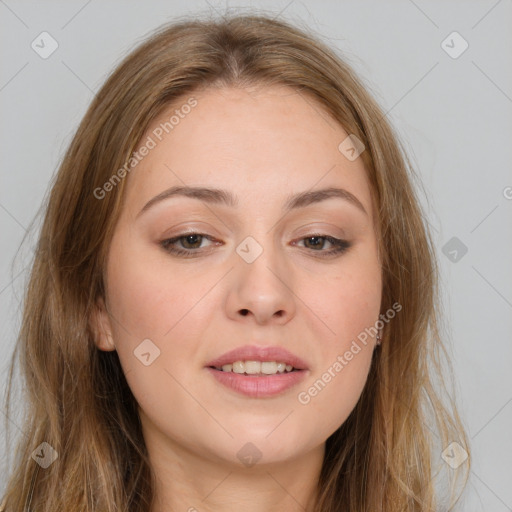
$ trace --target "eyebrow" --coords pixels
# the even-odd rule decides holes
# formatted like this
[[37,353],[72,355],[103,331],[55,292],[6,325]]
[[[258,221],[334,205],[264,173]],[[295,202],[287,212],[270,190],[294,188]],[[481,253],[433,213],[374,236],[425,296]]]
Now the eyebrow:
[[[230,192],[226,190],[203,187],[179,186],[174,186],[162,192],[148,201],[137,215],[138,217],[157,203],[170,198],[178,196],[186,197],[200,200],[212,204],[219,204],[231,207],[237,207],[239,203],[237,198]],[[356,196],[346,190],[341,188],[330,187],[327,188],[303,192],[289,196],[286,201],[283,210],[287,212],[295,209],[302,208],[324,201],[331,198],[338,198],[346,201],[356,207],[366,215],[368,215],[363,205]]]

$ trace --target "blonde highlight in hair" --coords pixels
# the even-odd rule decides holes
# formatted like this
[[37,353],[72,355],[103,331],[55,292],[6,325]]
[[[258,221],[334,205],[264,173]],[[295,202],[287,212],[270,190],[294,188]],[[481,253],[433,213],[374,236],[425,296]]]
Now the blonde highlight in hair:
[[[105,298],[104,270],[110,242],[123,202],[124,179],[99,201],[94,194],[130,157],[153,120],[170,104],[209,87],[286,85],[296,90],[365,144],[362,156],[374,202],[383,275],[382,313],[397,303],[404,309],[385,326],[381,346],[375,350],[365,389],[350,416],[327,441],[315,512],[385,512],[451,510],[457,498],[451,491],[448,504],[441,505],[436,499],[434,441],[444,448],[453,440],[470,450],[453,398],[445,405],[435,379],[443,383],[442,363],[450,364],[440,334],[440,316],[435,251],[413,187],[414,172],[385,116],[350,67],[316,38],[284,22],[257,15],[229,17],[221,20],[184,20],[163,27],[129,55],[110,76],[92,102],[63,159],[51,191],[27,290],[17,348],[25,387],[26,408],[23,429],[26,435],[18,441],[15,464],[5,493],[4,505],[7,512],[54,512],[58,510],[120,512],[148,512],[153,502],[154,477],[144,442],[136,401],[125,379],[117,353],[97,350],[89,319],[99,298]],[[44,441],[53,447],[60,457],[45,470],[33,461],[31,453]],[[12,358],[7,403],[9,408],[16,351]]]

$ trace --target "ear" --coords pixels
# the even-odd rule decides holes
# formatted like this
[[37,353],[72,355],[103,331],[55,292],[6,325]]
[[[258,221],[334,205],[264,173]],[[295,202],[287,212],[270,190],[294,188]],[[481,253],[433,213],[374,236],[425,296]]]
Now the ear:
[[113,338],[110,320],[105,305],[103,298],[100,297],[95,306],[90,318],[90,325],[96,346],[101,350],[106,351],[112,351],[116,349]]

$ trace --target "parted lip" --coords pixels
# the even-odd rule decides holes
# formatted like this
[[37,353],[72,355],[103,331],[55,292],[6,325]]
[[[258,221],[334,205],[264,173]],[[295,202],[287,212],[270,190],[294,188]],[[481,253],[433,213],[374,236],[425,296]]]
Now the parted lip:
[[266,346],[246,345],[232,350],[223,354],[219,357],[206,364],[207,367],[220,367],[226,364],[230,364],[236,361],[273,361],[280,362],[291,365],[298,370],[307,370],[308,367],[306,362],[283,347],[275,346]]

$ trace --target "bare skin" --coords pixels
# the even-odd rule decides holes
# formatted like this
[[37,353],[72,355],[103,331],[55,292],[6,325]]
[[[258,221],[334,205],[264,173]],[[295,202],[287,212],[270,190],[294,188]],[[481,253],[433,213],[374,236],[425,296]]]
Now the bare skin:
[[[367,378],[375,341],[372,337],[338,373],[331,369],[364,329],[374,325],[379,316],[382,285],[370,191],[361,157],[349,162],[337,147],[349,135],[310,100],[286,87],[208,89],[193,95],[198,104],[145,157],[127,178],[125,203],[112,240],[106,272],[107,295],[93,319],[100,350],[117,350],[128,382],[138,402],[144,436],[158,483],[151,512],[244,510],[250,512],[313,510],[326,440],[345,421],[358,400]],[[284,347],[308,362],[307,376],[299,385],[268,398],[247,397],[219,383],[205,367],[209,361],[232,349],[246,344]],[[186,185],[227,190],[238,199],[237,207],[177,195],[157,202],[140,213],[146,203],[169,187]],[[349,200],[333,197],[285,212],[283,208],[290,195],[332,187],[346,189],[358,199],[362,209]],[[250,235],[263,251],[251,264],[244,260],[235,249]],[[152,359],[158,346],[159,356],[146,366],[133,353],[147,338]],[[331,380],[315,395],[307,390],[330,369]],[[336,246],[319,234],[349,241],[346,251],[332,254]],[[147,134],[172,115],[175,105],[154,122]],[[242,461],[243,448],[258,461],[250,466]],[[171,253],[171,248],[189,252],[192,258]],[[160,242],[183,236],[166,249]],[[306,404],[298,399],[300,391],[311,398]],[[189,238],[192,233],[210,236]]]

